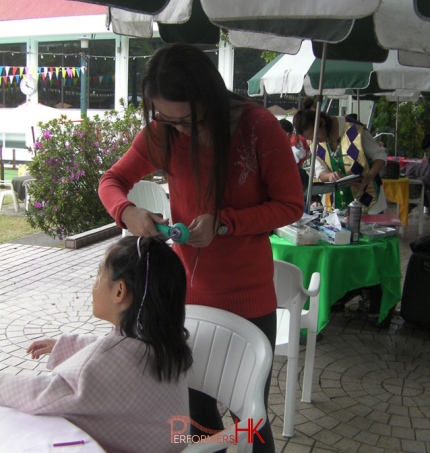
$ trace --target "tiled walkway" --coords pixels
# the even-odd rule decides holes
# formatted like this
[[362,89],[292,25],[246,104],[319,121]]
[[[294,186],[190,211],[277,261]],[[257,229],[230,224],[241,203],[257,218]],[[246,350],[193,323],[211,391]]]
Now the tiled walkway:
[[[395,315],[389,328],[380,330],[359,310],[356,301],[351,301],[349,309],[332,313],[332,319],[317,345],[312,404],[300,403],[300,387],[297,392],[296,431],[292,439],[283,439],[282,432],[286,360],[276,356],[270,398],[270,415],[278,452],[358,452],[362,453],[383,452],[430,452],[430,332],[410,325]],[[33,339],[44,337],[55,337],[64,332],[90,332],[104,336],[110,329],[109,325],[92,317],[91,288],[97,268],[106,248],[113,240],[76,250],[12,243],[0,244],[0,372],[16,374],[37,374],[46,372],[44,366],[46,359],[34,361],[24,352]],[[402,269],[405,269],[410,253],[408,244],[417,237],[416,224],[411,214],[412,224],[404,238],[400,238],[402,254]],[[430,234],[430,217],[425,218],[425,234]]]

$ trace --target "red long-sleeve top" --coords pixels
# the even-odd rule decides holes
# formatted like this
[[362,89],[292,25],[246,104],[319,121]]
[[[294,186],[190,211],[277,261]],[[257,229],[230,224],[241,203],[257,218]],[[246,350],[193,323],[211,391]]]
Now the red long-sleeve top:
[[[211,306],[235,313],[246,318],[265,316],[276,309],[276,298],[273,282],[273,259],[269,236],[273,229],[293,223],[303,215],[304,203],[300,179],[288,139],[275,117],[265,109],[249,102],[244,107],[239,125],[232,137],[230,150],[227,186],[219,221],[228,227],[228,233],[222,236],[217,235],[208,246],[200,249],[184,244],[174,246],[186,269],[188,278],[187,303]],[[136,138],[128,151],[101,179],[99,193],[101,200],[118,225],[126,227],[121,220],[123,209],[134,204],[127,200],[128,192],[141,178],[154,172],[156,168],[149,157],[144,129]],[[189,225],[194,218],[204,213],[199,210],[196,187],[189,156],[190,139],[187,135],[178,133],[172,144],[171,173],[168,177],[172,220],[171,224],[180,222]],[[202,188],[207,186],[209,168],[213,149],[201,146]],[[152,122],[148,127],[160,127]]]

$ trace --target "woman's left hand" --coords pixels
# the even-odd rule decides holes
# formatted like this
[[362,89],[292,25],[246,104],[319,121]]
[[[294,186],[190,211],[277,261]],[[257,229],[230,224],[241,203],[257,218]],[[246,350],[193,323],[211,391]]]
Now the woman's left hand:
[[362,180],[361,181],[361,182],[352,183],[352,186],[356,188],[357,190],[364,191],[368,185],[372,180],[372,176],[367,173],[368,174],[364,175]]
[[204,247],[209,245],[215,236],[215,232],[213,226],[214,219],[213,215],[209,214],[204,214],[195,218],[188,227],[190,235],[187,244],[196,247]]

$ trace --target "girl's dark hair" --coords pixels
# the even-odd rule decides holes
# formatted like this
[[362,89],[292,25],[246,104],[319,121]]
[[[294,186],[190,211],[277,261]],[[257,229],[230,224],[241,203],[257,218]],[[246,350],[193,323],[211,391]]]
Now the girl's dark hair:
[[279,122],[282,128],[286,133],[291,133],[291,135],[294,131],[293,125],[289,120],[285,119],[281,119]]
[[[178,256],[162,239],[154,237],[139,239],[141,259],[137,251],[138,238],[130,235],[121,239],[109,248],[104,261],[104,266],[109,273],[111,281],[124,281],[128,290],[133,292],[133,299],[128,309],[124,310],[121,315],[119,327],[122,334],[128,337],[136,338],[144,342],[153,349],[155,360],[155,370],[160,381],[176,379],[191,366],[192,362],[191,350],[187,344],[188,332],[184,326],[185,318],[186,276],[184,268]],[[142,306],[147,276],[148,280],[146,296]],[[149,252],[149,265],[147,270],[147,256]]]
[[[314,98],[306,98],[304,102],[304,109],[296,112],[293,119],[293,124],[297,134],[303,135],[304,131],[310,129],[314,129],[315,125],[316,110],[314,108]],[[332,125],[332,120],[331,116],[323,112],[320,113],[320,118],[325,120],[325,127],[327,134],[329,138]]]
[[[192,123],[190,157],[194,175],[199,206],[204,212],[209,208],[214,214],[214,224],[217,222],[226,186],[231,134],[230,126],[231,120],[230,112],[232,104],[242,105],[244,100],[230,92],[226,87],[221,75],[212,61],[203,51],[191,45],[179,43],[159,49],[151,58],[146,67],[142,83],[144,118],[149,125],[153,98],[161,98],[173,102],[190,102]],[[171,174],[170,166],[171,152],[170,143],[178,132],[173,126],[160,124],[157,129],[162,131],[156,138],[153,127],[147,127],[148,139],[156,143],[160,143],[164,151],[161,158],[151,153],[152,149],[148,140],[148,149],[154,163],[168,174]],[[202,177],[199,162],[198,127],[198,110],[204,113],[204,128],[209,132],[213,152],[208,187],[202,187],[201,182]]]

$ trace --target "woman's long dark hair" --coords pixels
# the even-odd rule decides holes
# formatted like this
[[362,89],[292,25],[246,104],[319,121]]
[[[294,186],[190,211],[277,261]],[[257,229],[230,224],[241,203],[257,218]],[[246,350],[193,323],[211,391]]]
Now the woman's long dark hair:
[[[228,91],[218,70],[209,57],[202,51],[196,47],[186,44],[179,43],[163,47],[153,55],[147,65],[142,82],[144,116],[147,124],[149,124],[153,98],[161,98],[173,102],[190,102],[192,124],[190,157],[196,185],[196,192],[200,208],[204,213],[209,208],[214,209],[215,223],[221,208],[227,181],[227,176],[231,135],[230,125],[231,121],[231,105],[235,103],[240,104],[244,100]],[[209,133],[213,153],[208,188],[201,187],[201,171],[199,163],[198,126],[198,111],[203,112],[204,116],[204,122],[203,126]],[[156,138],[152,127],[147,128],[149,139],[156,143],[162,141],[164,152],[161,159],[151,153],[151,147],[148,143],[148,148],[153,161],[169,175],[171,152],[170,143],[174,137],[178,133],[174,127],[167,125],[158,125],[165,131]]]
[[[311,98],[306,98],[304,102],[304,109],[297,111],[293,118],[293,124],[297,134],[302,135],[306,130],[310,129],[314,129],[315,125],[316,110],[314,108],[314,100]],[[325,126],[327,137],[330,137],[330,133],[332,125],[332,117],[324,112],[320,112],[320,122],[323,118],[325,121]]]
[[[133,292],[133,300],[128,309],[122,312],[119,327],[122,334],[128,337],[139,339],[151,347],[154,353],[155,361],[155,370],[159,380],[167,380],[176,379],[192,365],[192,356],[191,351],[187,344],[188,332],[184,326],[185,318],[186,279],[184,268],[178,256],[162,239],[153,237],[140,239],[139,244],[135,236],[126,236],[111,246],[106,255],[104,266],[109,273],[111,281],[124,281],[128,290]],[[147,278],[147,293],[142,305],[142,300],[145,292]],[[140,258],[137,249],[138,243],[140,250]]]

